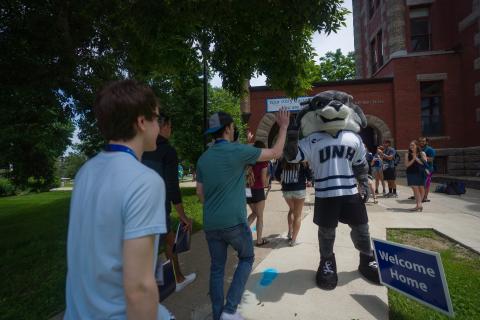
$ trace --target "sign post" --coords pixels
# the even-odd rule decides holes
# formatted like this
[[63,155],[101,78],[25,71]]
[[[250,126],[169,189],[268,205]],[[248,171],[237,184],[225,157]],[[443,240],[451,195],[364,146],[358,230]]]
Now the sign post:
[[380,278],[380,282],[384,285],[449,316],[453,317],[454,313],[439,253],[378,239],[372,239],[375,254],[378,265]]

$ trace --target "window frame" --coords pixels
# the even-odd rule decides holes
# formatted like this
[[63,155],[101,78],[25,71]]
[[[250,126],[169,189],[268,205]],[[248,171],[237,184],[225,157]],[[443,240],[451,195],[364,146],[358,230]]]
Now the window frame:
[[[441,81],[420,81],[420,123],[422,136],[443,136],[445,133],[444,108],[444,81],[440,80]],[[422,85],[432,84],[436,83],[439,85],[439,92],[433,93],[425,93]],[[423,115],[423,109],[428,109],[429,113],[428,117],[429,127],[427,130],[424,130],[424,118],[427,117]],[[433,127],[431,119],[435,117],[438,117],[439,126],[438,131],[432,130]],[[434,106],[431,99],[437,97],[439,98],[438,107],[438,116],[434,116],[434,110],[438,106]],[[427,108],[423,108],[423,99],[430,99],[429,107]]]
[[[409,52],[423,52],[432,51],[433,49],[432,37],[431,12],[430,7],[415,7],[409,9],[408,21],[409,21],[408,27],[409,29],[409,35],[408,39],[409,43]],[[413,35],[412,23],[419,21],[426,21],[428,30],[426,34],[419,34]],[[413,46],[413,37],[420,38],[418,37],[422,37],[427,38],[428,48],[424,50],[415,50]],[[427,11],[427,15],[425,16],[411,17],[412,12],[416,10],[421,10],[423,9]]]

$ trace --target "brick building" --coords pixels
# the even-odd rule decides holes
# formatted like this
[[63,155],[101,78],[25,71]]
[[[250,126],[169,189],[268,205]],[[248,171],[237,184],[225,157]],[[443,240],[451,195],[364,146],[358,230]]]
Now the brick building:
[[[323,83],[315,86],[308,95],[331,89],[341,90],[352,94],[367,116],[368,126],[361,134],[368,147],[372,148],[386,138],[392,139],[398,150],[406,149],[410,141],[422,136],[427,136],[438,151],[436,162],[438,172],[459,175],[476,175],[480,170],[480,0],[353,0],[354,33],[357,80]],[[255,132],[258,139],[271,143],[278,129],[274,124],[273,116],[266,111],[272,104],[280,103],[285,94],[267,87],[250,87],[249,106],[243,106],[243,111],[250,112],[249,127]]]

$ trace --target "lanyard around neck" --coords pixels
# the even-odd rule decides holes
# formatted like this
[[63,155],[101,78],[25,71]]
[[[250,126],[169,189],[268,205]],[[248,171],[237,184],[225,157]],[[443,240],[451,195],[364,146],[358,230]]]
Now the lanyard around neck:
[[127,153],[131,155],[137,160],[138,160],[136,155],[134,151],[130,148],[124,145],[116,144],[107,144],[105,147],[105,151],[110,152],[123,152]]

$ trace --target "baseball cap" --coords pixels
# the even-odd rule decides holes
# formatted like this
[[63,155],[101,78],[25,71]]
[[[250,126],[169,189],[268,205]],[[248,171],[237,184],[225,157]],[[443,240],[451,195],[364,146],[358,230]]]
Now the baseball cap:
[[205,132],[205,134],[213,133],[221,129],[225,126],[230,124],[233,122],[233,118],[227,113],[221,111],[215,113],[210,116],[208,124],[208,128]]

